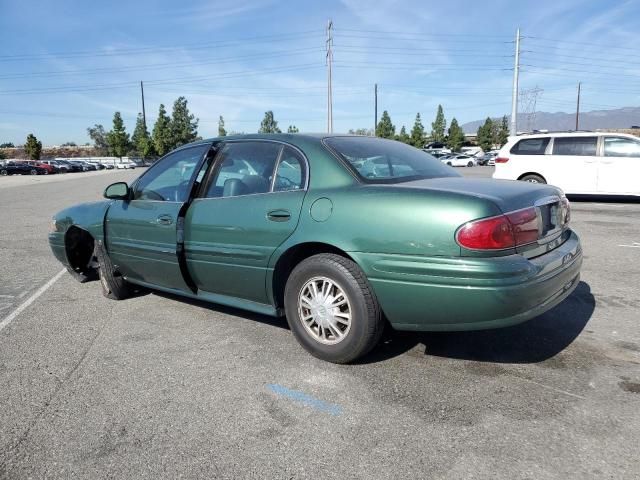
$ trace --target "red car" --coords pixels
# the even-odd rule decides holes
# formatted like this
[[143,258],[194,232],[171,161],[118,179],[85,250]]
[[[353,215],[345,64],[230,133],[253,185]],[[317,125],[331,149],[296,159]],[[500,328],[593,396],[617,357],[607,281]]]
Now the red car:
[[29,162],[24,162],[29,165],[41,168],[46,170],[48,174],[52,174],[59,173],[60,169],[54,165],[49,164],[38,161],[27,161]]

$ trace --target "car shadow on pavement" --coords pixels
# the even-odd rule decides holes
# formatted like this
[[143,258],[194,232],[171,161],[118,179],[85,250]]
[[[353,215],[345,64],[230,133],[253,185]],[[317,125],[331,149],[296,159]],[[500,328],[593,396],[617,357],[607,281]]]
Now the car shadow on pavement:
[[580,282],[575,291],[562,303],[544,314],[519,325],[500,329],[462,332],[400,332],[390,329],[386,332],[380,345],[359,363],[372,363],[386,360],[410,351],[421,352],[426,356],[436,356],[457,359],[499,363],[537,363],[548,359],[558,354],[573,342],[583,330],[593,314],[595,307],[595,299],[587,283]]

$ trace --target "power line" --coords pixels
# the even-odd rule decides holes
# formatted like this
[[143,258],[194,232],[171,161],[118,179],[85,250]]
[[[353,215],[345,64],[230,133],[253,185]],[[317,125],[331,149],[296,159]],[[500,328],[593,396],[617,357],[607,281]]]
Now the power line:
[[289,41],[293,38],[300,37],[315,38],[309,33],[316,33],[315,37],[320,37],[316,35],[324,30],[307,30],[309,31],[293,32],[281,34],[265,35],[246,37],[241,37],[231,40],[221,40],[206,42],[199,42],[191,44],[175,45],[171,45],[156,47],[144,47],[132,48],[112,49],[105,51],[88,50],[71,52],[55,52],[32,54],[0,55],[0,61],[28,60],[40,58],[48,58],[52,57],[61,58],[83,57],[114,56],[142,54],[175,50],[192,50],[209,49],[214,46],[222,47],[230,45],[253,43],[275,42],[282,41]]

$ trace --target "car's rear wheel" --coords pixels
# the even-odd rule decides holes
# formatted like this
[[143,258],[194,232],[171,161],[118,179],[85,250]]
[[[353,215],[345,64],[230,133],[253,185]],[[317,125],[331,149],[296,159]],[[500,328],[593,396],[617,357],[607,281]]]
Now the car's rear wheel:
[[473,167],[473,165],[474,165],[472,161],[470,161],[467,163],[467,167]]
[[1,170],[0,171],[0,175],[5,176],[9,175],[8,174],[7,170],[3,170],[5,169]]
[[445,163],[449,166],[452,166],[452,163],[450,162]]
[[546,182],[544,178],[538,175],[534,174],[529,174],[520,178],[521,181],[523,181],[531,183],[535,183],[546,184]]
[[98,272],[103,295],[108,298],[116,300],[121,300],[130,296],[133,290],[130,284],[126,282],[120,274],[114,267],[108,254],[105,249],[103,244],[100,242],[96,244],[95,253],[98,263]]
[[348,363],[366,354],[379,342],[384,326],[384,320],[377,300],[364,274],[353,261],[335,254],[318,254],[303,261],[295,267],[288,278],[285,290],[285,310],[288,323],[298,342],[310,353],[320,359],[335,363]]
[[38,171],[34,169],[32,169],[31,171],[30,169],[30,174],[33,175],[37,175],[38,173]]

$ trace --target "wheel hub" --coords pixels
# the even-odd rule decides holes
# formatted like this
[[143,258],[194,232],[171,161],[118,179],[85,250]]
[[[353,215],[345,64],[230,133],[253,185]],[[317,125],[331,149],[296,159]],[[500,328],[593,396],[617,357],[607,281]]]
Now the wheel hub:
[[299,295],[298,306],[299,317],[308,333],[318,342],[326,344],[336,344],[343,340],[349,332],[351,325],[351,311],[349,301],[342,288],[335,282],[325,277],[315,277],[306,283],[302,288]]

